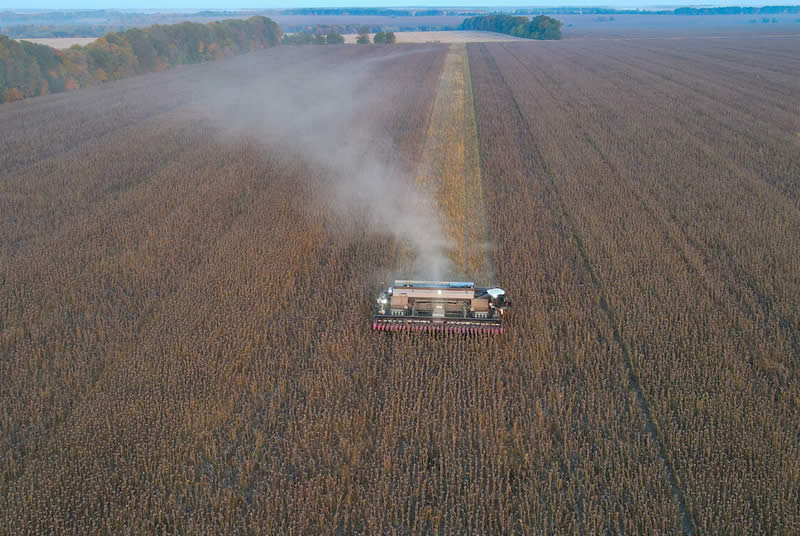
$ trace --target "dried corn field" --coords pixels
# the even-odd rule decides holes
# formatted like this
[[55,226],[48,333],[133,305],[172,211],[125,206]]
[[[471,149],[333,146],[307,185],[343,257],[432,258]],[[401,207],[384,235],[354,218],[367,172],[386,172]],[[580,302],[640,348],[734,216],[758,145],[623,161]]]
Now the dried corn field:
[[[484,177],[492,212],[514,215],[492,219],[492,236],[500,236],[497,269],[506,286],[531,293],[519,298],[530,314],[515,314],[518,337],[541,338],[544,326],[577,328],[578,337],[601,340],[622,373],[638,421],[646,423],[663,479],[671,482],[665,503],[679,506],[682,530],[703,533],[793,533],[800,530],[800,348],[799,181],[800,88],[796,72],[798,39],[752,39],[731,42],[692,40],[639,43],[635,48],[623,43],[572,43],[568,46],[469,45]],[[594,316],[594,330],[577,324],[588,312]],[[563,359],[573,351],[556,347],[552,352]],[[560,324],[553,312],[574,317]],[[541,243],[549,234],[559,247]],[[560,333],[550,343],[564,343]]]
[[[525,533],[792,533],[800,531],[799,251],[800,97],[796,38],[735,40],[566,41],[562,42],[277,49],[0,106],[0,533]],[[480,279],[490,270],[515,301],[504,336],[487,338],[372,332],[371,307],[379,284],[410,265],[408,236],[390,232],[391,225],[413,226],[413,209],[402,209],[403,181],[429,190],[443,213],[453,270]],[[349,182],[344,198],[387,199],[377,216],[363,203],[342,201],[338,185],[356,157],[379,187]]]

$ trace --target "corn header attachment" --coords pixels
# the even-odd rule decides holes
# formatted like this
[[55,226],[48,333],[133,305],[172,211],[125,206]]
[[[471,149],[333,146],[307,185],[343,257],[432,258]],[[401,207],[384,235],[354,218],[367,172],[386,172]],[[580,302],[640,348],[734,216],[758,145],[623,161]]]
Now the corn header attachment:
[[373,322],[373,329],[384,331],[393,331],[404,330],[433,332],[444,331],[469,334],[474,333],[497,334],[503,333],[503,314],[512,304],[502,289],[477,287],[471,282],[414,281],[406,280],[396,280],[394,284],[378,296],[376,313]]

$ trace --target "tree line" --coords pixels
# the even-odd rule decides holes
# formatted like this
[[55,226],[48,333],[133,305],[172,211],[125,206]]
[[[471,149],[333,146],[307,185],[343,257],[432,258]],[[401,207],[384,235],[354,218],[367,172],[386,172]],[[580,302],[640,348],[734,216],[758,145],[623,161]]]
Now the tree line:
[[[333,31],[329,31],[326,36],[323,32],[301,32],[284,35],[281,42],[285,45],[320,45],[345,44],[345,39],[340,33]],[[372,42],[376,44],[394,44],[397,40],[394,31],[379,31],[374,34]],[[369,32],[370,28],[367,26],[362,26],[358,28],[358,35],[356,39],[356,44],[370,44]]]
[[18,39],[43,38],[90,37],[99,37],[111,31],[122,31],[126,29],[118,26],[114,27],[110,27],[106,25],[31,25],[17,25],[5,27],[0,27],[0,35],[5,35],[11,38]]
[[506,34],[529,39],[549,40],[560,39],[562,22],[556,19],[543,15],[537,16],[530,20],[525,16],[514,16],[506,14],[497,14],[467,18],[461,24],[461,30],[468,30],[489,31]]
[[363,8],[352,7],[348,8],[292,8],[280,10],[280,15],[333,16],[375,16],[398,17],[420,17],[443,16],[466,16],[479,14],[482,10],[468,9],[405,9],[383,8]]
[[336,32],[331,32],[326,35],[321,33],[303,32],[288,34],[284,35],[281,42],[285,45],[325,45],[344,44],[345,41],[343,36]]
[[15,41],[0,34],[0,102],[10,102],[23,98],[67,91],[137,74],[163,70],[176,65],[210,61],[254,50],[279,45],[282,32],[278,24],[266,17],[255,16],[245,20],[231,19],[203,24],[186,22],[173,25],[157,25],[142,29],[135,28],[122,32],[110,33],[85,46],[76,45],[64,51],[26,41]]

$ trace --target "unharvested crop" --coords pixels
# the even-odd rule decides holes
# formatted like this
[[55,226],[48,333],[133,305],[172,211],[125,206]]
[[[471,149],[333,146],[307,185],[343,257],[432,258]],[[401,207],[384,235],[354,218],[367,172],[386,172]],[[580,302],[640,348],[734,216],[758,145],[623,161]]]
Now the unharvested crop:
[[[283,48],[10,104],[0,107],[0,533],[430,533],[473,534],[608,533],[797,533],[800,529],[800,460],[798,379],[800,171],[796,37],[745,40],[577,41],[467,45],[467,53],[434,45]],[[405,197],[438,205],[447,217],[440,228],[455,250],[483,239],[494,278],[515,300],[502,337],[481,338],[372,332],[372,302],[380,284],[411,266],[397,251],[414,252],[413,228],[426,213]],[[450,259],[467,273],[489,269],[469,252]],[[437,90],[457,99],[436,104]],[[418,184],[434,194],[419,198]]]
[[[512,218],[493,218],[492,236],[515,237],[504,254],[513,260],[496,264],[511,288],[530,285],[531,277],[518,267],[531,263],[535,269],[553,260],[547,277],[581,278],[580,290],[599,315],[598,334],[614,353],[640,403],[639,419],[646,423],[680,509],[683,529],[714,533],[796,533],[800,519],[799,349],[800,301],[798,182],[800,158],[794,138],[800,126],[797,115],[788,113],[800,103],[800,88],[793,73],[796,61],[787,54],[798,40],[752,39],[739,44],[698,40],[640,43],[635,47],[613,43],[581,43],[560,47],[501,45],[469,46],[481,139],[481,157],[494,214],[513,214]],[[558,229],[565,253],[549,248],[536,254],[525,244]],[[530,303],[529,315],[552,315],[536,298]],[[533,295],[548,294],[553,283],[533,283]],[[571,307],[562,301],[570,294],[559,289],[557,308]],[[624,477],[625,487],[638,488],[634,480]],[[553,220],[545,225],[537,223],[543,216]]]

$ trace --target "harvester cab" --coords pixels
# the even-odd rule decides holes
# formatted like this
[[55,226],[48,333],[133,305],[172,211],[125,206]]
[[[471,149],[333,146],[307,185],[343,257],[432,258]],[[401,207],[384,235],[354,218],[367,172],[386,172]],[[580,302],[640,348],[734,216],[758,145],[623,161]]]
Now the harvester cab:
[[485,291],[490,297],[490,306],[502,315],[505,310],[511,307],[511,300],[506,295],[505,291],[499,288],[492,288]]
[[476,333],[499,334],[503,332],[503,314],[512,305],[504,290],[494,287],[477,287],[471,282],[417,281],[407,280],[396,280],[394,284],[379,294],[373,324],[374,329],[384,331],[408,330],[415,331],[447,331],[461,333]]

